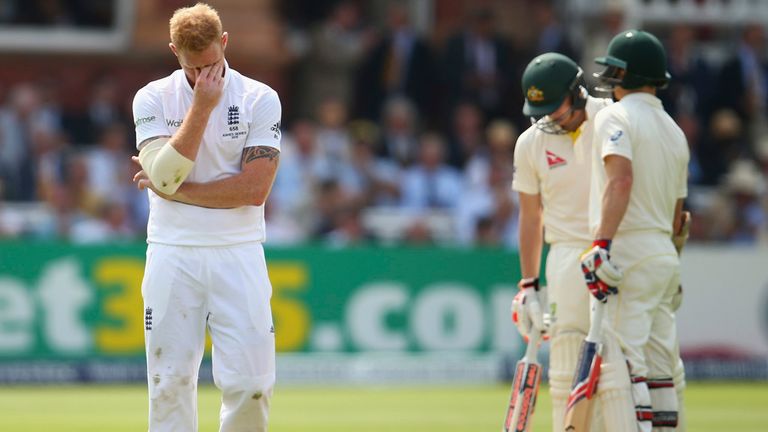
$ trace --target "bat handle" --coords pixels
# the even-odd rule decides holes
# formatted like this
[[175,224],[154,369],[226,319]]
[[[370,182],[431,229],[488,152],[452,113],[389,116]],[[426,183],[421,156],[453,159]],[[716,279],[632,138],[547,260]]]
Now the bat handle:
[[535,362],[537,357],[539,343],[542,337],[539,332],[534,331],[530,334],[525,354],[524,359],[530,362]]
[[600,342],[602,333],[602,324],[604,313],[605,303],[592,298],[591,304],[590,327],[586,340],[590,342]]

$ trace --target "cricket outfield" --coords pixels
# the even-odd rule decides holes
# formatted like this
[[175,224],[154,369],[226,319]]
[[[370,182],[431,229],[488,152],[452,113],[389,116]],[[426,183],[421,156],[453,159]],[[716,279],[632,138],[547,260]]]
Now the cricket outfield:
[[[304,387],[294,386],[278,387],[272,403],[270,432],[303,432],[309,430],[316,432],[383,432],[387,431],[410,432],[471,432],[500,430],[510,389],[505,385],[470,387],[446,386],[404,387]],[[96,385],[78,386],[7,386],[0,388],[0,423],[2,431],[47,432],[114,432],[147,430],[145,387],[139,385],[117,386]],[[748,383],[691,383],[686,394],[689,430],[699,432],[731,431],[748,432],[764,431],[768,422],[768,382]],[[200,431],[218,431],[218,391],[207,385],[200,388],[199,404]],[[534,418],[533,431],[551,431],[548,388],[543,384]]]

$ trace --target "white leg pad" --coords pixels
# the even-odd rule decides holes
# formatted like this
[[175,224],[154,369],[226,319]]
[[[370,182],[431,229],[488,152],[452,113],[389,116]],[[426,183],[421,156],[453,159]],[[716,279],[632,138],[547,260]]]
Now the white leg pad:
[[675,369],[673,380],[677,397],[678,411],[678,418],[677,431],[686,432],[687,430],[685,414],[684,393],[686,386],[684,366],[682,360],[678,358],[678,363]]
[[648,431],[648,432],[652,431],[652,421],[653,415],[650,392],[645,377],[635,376],[631,376],[632,388],[632,396],[634,400],[634,404],[636,415],[636,419],[639,431],[643,432]]
[[637,432],[638,428],[634,415],[634,404],[630,389],[626,388],[624,389],[613,389],[598,394],[598,404],[603,414],[603,420],[604,430],[614,432]]
[[[636,419],[627,363],[618,340],[613,334],[606,332],[603,336],[603,361],[597,390],[598,396],[598,402],[595,407],[595,412],[599,413],[592,425],[592,431],[600,430],[621,432],[626,431],[636,432]],[[599,428],[594,427],[597,423]],[[632,426],[627,430],[628,425]]]
[[653,411],[653,418],[652,422],[654,431],[661,432],[676,430],[678,422],[678,401],[672,377],[663,377],[661,378],[649,378],[647,382],[650,394]]
[[552,418],[554,431],[561,431],[563,427],[565,407],[572,383],[576,365],[578,358],[580,347],[586,335],[578,332],[568,332],[556,335],[551,339],[550,354],[549,379],[550,392],[552,401]]

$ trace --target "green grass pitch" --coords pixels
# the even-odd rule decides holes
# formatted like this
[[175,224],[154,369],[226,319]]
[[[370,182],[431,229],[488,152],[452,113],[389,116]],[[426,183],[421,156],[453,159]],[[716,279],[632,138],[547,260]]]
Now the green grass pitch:
[[[500,431],[509,392],[508,386],[467,387],[452,386],[424,387],[278,387],[272,402],[270,432],[360,432],[409,432]],[[114,432],[147,430],[145,386],[95,386],[16,386],[0,387],[0,427],[1,431],[46,432]],[[724,431],[756,432],[765,431],[768,424],[768,382],[755,383],[694,383],[689,385],[686,395],[688,430],[697,432]],[[211,385],[200,388],[200,431],[218,431],[219,394]],[[543,385],[537,406],[533,431],[551,431],[548,392]]]

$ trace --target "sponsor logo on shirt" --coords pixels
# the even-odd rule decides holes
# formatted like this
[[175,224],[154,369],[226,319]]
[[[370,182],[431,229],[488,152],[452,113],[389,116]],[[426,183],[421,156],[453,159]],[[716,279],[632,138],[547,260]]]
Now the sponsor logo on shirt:
[[623,133],[624,132],[620,130],[615,132],[609,137],[610,141],[615,143],[617,141],[622,137]]
[[176,128],[180,127],[183,122],[183,119],[173,120],[168,119],[166,122],[168,127],[176,127]]
[[145,117],[137,119],[135,122],[135,127],[137,127],[142,124],[153,122],[157,118],[154,116],[148,116],[150,117]]
[[567,164],[567,161],[561,157],[550,151],[546,149],[546,155],[548,166],[550,169],[565,165]]
[[273,138],[278,139],[280,138],[281,133],[280,129],[281,125],[281,122],[279,121],[273,125],[270,129],[273,133]]
[[150,306],[145,309],[145,330],[152,330],[152,314],[153,310]]

